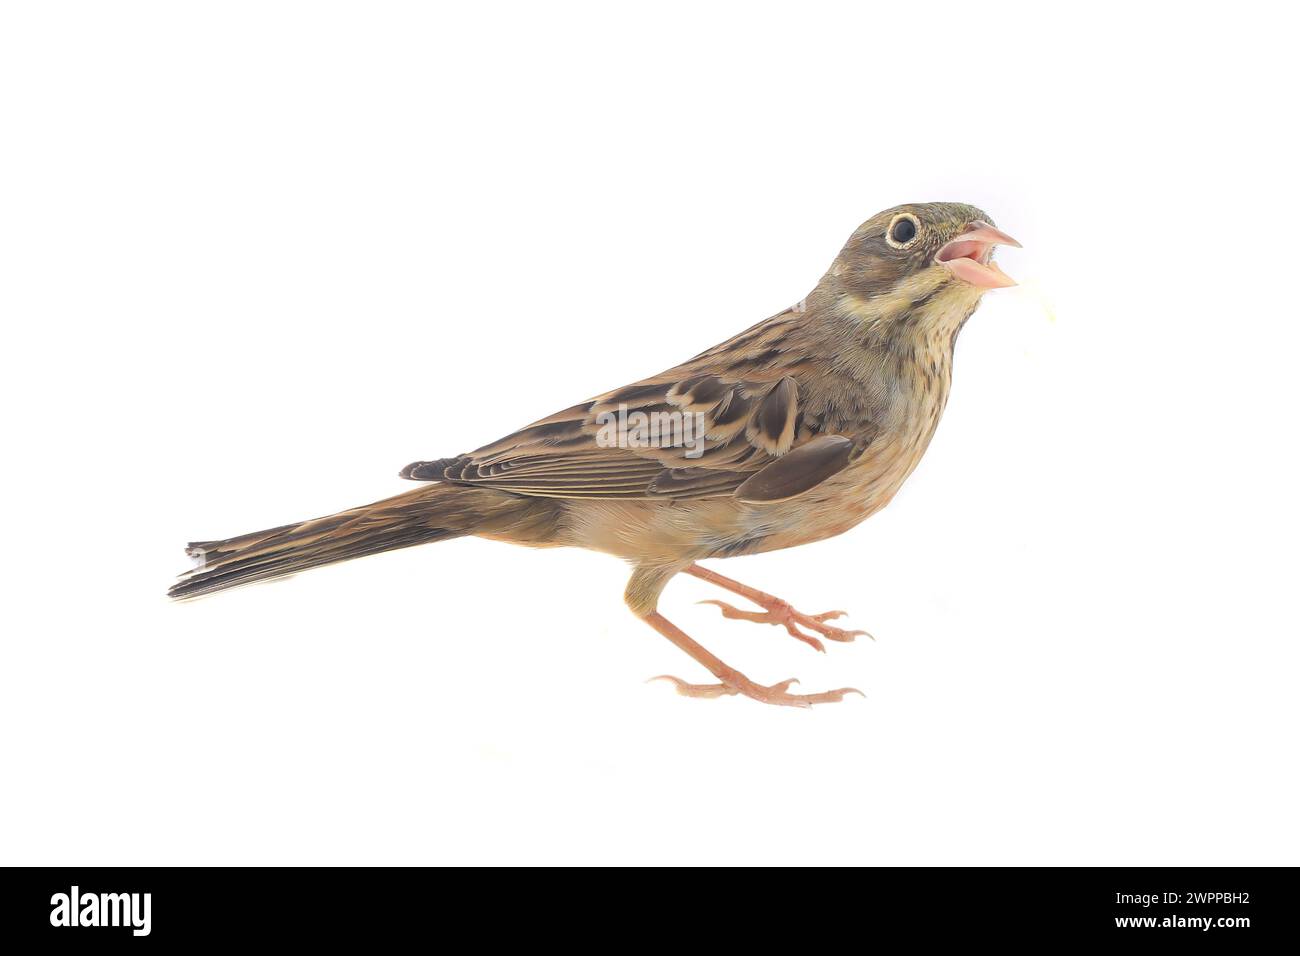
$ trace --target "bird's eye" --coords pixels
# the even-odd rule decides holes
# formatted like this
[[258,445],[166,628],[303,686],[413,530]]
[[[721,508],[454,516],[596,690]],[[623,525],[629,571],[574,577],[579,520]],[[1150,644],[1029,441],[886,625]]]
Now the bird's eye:
[[918,231],[918,222],[914,216],[904,213],[896,217],[891,223],[886,234],[889,244],[895,248],[905,248],[916,238]]

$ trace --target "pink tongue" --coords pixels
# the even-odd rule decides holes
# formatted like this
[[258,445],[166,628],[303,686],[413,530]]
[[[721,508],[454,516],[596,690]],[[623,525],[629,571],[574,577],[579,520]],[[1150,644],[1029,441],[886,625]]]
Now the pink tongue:
[[986,247],[985,243],[967,240],[969,241],[955,241],[948,244],[940,253],[940,261],[951,261],[962,257],[981,258]]
[[956,276],[980,288],[990,289],[1015,286],[1016,282],[1004,273],[996,264],[990,263],[986,265],[973,259],[965,258],[944,260],[943,265],[951,269]]

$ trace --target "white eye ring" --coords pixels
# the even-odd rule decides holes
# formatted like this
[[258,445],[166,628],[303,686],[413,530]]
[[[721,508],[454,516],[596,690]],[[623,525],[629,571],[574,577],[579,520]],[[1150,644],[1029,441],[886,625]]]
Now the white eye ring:
[[[888,245],[896,249],[907,249],[916,242],[920,234],[920,223],[916,216],[910,213],[900,213],[891,220],[885,234],[885,238]],[[912,224],[913,230],[911,237],[901,242],[894,238],[895,229],[901,220],[907,220]]]

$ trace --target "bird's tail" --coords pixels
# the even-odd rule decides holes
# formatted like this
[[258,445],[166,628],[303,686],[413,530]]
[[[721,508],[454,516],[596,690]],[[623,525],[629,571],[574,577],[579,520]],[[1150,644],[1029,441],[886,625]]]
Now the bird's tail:
[[470,532],[484,517],[473,489],[434,483],[398,496],[325,517],[222,540],[191,542],[186,552],[200,561],[199,566],[183,575],[168,591],[170,598],[190,598],[257,581],[269,580],[312,568],[363,556],[461,536]]

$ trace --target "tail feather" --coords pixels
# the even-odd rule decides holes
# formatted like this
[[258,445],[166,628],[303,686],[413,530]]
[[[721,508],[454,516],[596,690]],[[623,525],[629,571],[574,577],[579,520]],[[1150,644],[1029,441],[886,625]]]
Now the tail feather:
[[470,530],[475,517],[457,505],[455,486],[435,485],[341,513],[222,540],[191,542],[186,551],[202,563],[169,589],[168,596],[178,599],[192,598],[248,583],[282,577],[308,569],[378,553],[462,536]]

